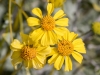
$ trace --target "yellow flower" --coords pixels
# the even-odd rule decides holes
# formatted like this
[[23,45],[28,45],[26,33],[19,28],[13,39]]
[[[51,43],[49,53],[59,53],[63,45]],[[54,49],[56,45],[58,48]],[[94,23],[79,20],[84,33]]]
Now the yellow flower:
[[13,39],[15,40],[11,43],[11,50],[13,50],[12,56],[11,56],[13,67],[14,65],[15,69],[17,68],[17,64],[22,63],[23,63],[26,68],[33,68],[38,69],[42,68],[44,64],[46,59],[46,56],[49,52],[50,54],[50,47],[49,46],[47,47],[43,47],[37,43],[33,43],[32,45],[32,43],[28,36],[28,35],[21,33],[22,38],[23,42],[21,44],[17,39]]
[[92,26],[92,29],[94,33],[100,35],[100,22],[94,22]]
[[68,26],[68,18],[61,18],[65,16],[64,11],[63,10],[59,10],[53,17],[51,15],[53,11],[54,8],[52,4],[50,3],[48,3],[47,8],[47,14],[44,16],[42,16],[42,11],[38,8],[34,8],[32,11],[32,13],[36,15],[37,16],[39,17],[37,18],[33,17],[29,17],[27,20],[29,26],[35,26],[36,27],[37,25],[38,29],[34,30],[30,35],[30,38],[34,39],[33,40],[33,41],[37,41],[40,40],[41,44],[44,45],[51,45],[49,44],[54,45],[57,41],[57,35],[63,35],[66,31],[66,26]]
[[64,62],[65,59],[65,71],[69,71],[72,70],[72,62],[70,58],[71,54],[75,60],[80,63],[82,62],[83,56],[79,53],[86,53],[86,51],[84,45],[84,44],[81,38],[74,39],[77,37],[77,36],[78,35],[73,32],[69,32],[69,31],[63,36],[64,37],[60,39],[56,46],[57,47],[52,47],[52,52],[50,53],[52,56],[48,61],[49,64],[53,64],[54,62],[54,66],[57,70],[61,70],[60,69],[62,66]]
[[53,3],[55,8],[60,7],[62,7],[65,1],[66,0],[48,0],[49,3]]

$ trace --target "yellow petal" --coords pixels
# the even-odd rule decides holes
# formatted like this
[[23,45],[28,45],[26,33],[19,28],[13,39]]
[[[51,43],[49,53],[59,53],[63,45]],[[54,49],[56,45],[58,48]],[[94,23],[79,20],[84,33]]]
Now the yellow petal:
[[43,65],[45,63],[45,59],[46,59],[44,55],[37,54],[36,57]]
[[53,18],[55,19],[55,20],[60,18],[64,16],[65,16],[64,11],[63,10],[59,10],[54,16]]
[[60,55],[59,55],[54,64],[54,67],[58,70],[60,70],[64,62],[64,57]]
[[52,46],[51,51],[47,56],[49,56],[53,55],[57,53],[57,50],[54,46],[53,48]]
[[31,26],[35,26],[40,25],[40,20],[36,18],[32,17],[29,17],[27,20],[28,25]]
[[37,41],[41,39],[44,33],[44,31],[40,28],[35,30],[28,36],[34,41]]
[[36,69],[41,69],[43,67],[43,63],[42,65],[38,60],[39,59],[34,58],[32,61],[33,67]]
[[98,4],[94,3],[93,2],[93,7],[96,11],[100,12],[100,6]]
[[54,8],[52,3],[48,3],[47,8],[48,15],[51,15],[54,9]]
[[13,66],[15,66],[20,63],[22,63],[22,58],[17,58],[12,60],[11,61]]
[[66,31],[63,36],[63,39],[69,40],[68,39],[69,30],[67,28]]
[[72,55],[76,61],[80,63],[80,65],[83,59],[83,56],[77,52],[73,51]]
[[54,6],[55,8],[62,7],[63,7],[65,0],[54,0],[53,4],[54,2]]
[[41,39],[41,43],[43,46],[47,46],[50,45],[50,37],[47,32],[46,30],[45,32]]
[[51,64],[55,62],[58,56],[57,52],[56,54],[53,55],[48,61],[49,64]]
[[68,26],[68,18],[63,18],[59,19],[55,22],[57,24],[55,25],[62,26]]
[[28,39],[28,35],[23,33],[24,32],[20,32],[20,35],[23,42],[26,42]]
[[25,67],[28,68],[29,68],[29,61],[28,60],[24,60],[24,62],[23,62]]
[[22,49],[17,49],[12,47],[11,45],[10,48],[10,49],[14,51],[20,51]]
[[86,53],[86,50],[84,46],[80,46],[78,47],[74,47],[74,50],[80,53]]
[[77,39],[72,42],[74,46],[74,50],[75,50],[81,53],[86,53],[86,52],[83,41],[81,40],[83,39],[78,38],[80,39]]
[[38,69],[37,65],[34,59],[32,61],[33,68]]
[[17,49],[15,50],[19,49],[22,49],[23,45],[16,39],[14,39],[14,40],[11,44],[11,49],[13,50]]
[[50,40],[50,45],[55,45],[57,42],[57,35],[52,31],[48,31],[48,33]]
[[68,35],[68,41],[73,41],[78,35],[73,32],[69,32]]
[[42,11],[38,8],[34,8],[32,11],[32,13],[39,17],[40,19],[44,16],[42,16]]
[[46,55],[50,53],[51,52],[51,48],[48,46],[38,46],[37,50],[37,54],[38,53],[42,55]]
[[65,71],[69,71],[72,70],[72,62],[69,56],[66,56],[65,61]]
[[29,66],[27,67],[32,68],[33,68],[32,60],[29,61]]
[[34,41],[34,43],[32,39],[31,41],[31,46],[33,44],[35,48],[39,46],[40,44],[41,46],[40,41]]
[[20,51],[14,51],[12,54],[11,59],[15,59],[19,57],[20,57],[21,53]]
[[61,27],[55,27],[54,30],[54,32],[58,35],[62,36],[63,35],[68,31],[67,28]]
[[38,46],[37,49],[38,54],[39,52],[44,50],[44,52],[47,47],[45,46]]
[[75,39],[73,42],[74,47],[75,46],[80,45],[84,45],[84,44],[81,38],[77,38],[79,39]]

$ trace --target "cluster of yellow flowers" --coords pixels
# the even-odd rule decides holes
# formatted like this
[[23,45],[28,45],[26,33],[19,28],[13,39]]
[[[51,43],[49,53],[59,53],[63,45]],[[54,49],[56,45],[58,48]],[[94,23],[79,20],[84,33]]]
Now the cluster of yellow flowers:
[[[54,67],[58,70],[60,70],[63,64],[65,64],[65,68],[64,69],[65,71],[69,71],[72,70],[72,62],[70,56],[72,55],[75,60],[80,63],[82,62],[83,56],[79,53],[86,53],[86,51],[84,45],[84,44],[81,38],[77,38],[78,35],[73,32],[71,32],[66,28],[68,25],[68,18],[65,17],[66,14],[65,14],[63,10],[60,9],[53,17],[52,14],[54,10],[54,3],[53,5],[52,2],[47,4],[47,13],[46,15],[42,15],[42,11],[38,8],[34,8],[32,11],[33,14],[37,16],[38,17],[29,17],[27,20],[28,25],[32,27],[36,27],[36,29],[29,33],[29,35],[22,33],[20,33],[21,39],[22,37],[22,42],[21,42],[16,39],[11,43],[11,47],[10,47],[13,52],[11,57],[13,66],[16,68],[17,64],[22,63],[23,63],[25,67],[29,69],[30,68],[41,69],[46,63],[47,60],[48,64],[53,64],[54,62]],[[45,58],[50,57],[48,60]]]

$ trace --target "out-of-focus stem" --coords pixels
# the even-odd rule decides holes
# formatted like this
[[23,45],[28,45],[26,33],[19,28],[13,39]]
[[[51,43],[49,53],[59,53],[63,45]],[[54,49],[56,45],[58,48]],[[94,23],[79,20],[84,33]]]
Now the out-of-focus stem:
[[12,3],[16,4],[20,9],[22,13],[27,20],[28,16],[22,9],[21,6],[16,3],[16,2],[12,0]]
[[18,69],[14,71],[11,75],[16,75],[17,72],[21,70],[22,66],[22,64]]
[[87,31],[86,33],[84,33],[78,37],[81,37],[91,32],[93,30],[91,30]]
[[23,22],[22,13],[20,9],[19,10],[19,15],[20,27],[20,32],[23,32]]
[[22,0],[20,3],[19,16],[20,28],[20,32],[23,32],[23,19],[21,9],[23,5],[24,1],[25,0]]
[[1,75],[3,69],[7,58],[10,54],[11,50],[10,51],[8,48],[7,53],[0,61],[1,66],[0,67],[0,75]]
[[12,30],[12,26],[11,13],[11,0],[9,0],[9,25],[10,29],[11,41],[13,41],[13,35]]
[[3,56],[5,57],[1,60],[0,59],[0,63],[3,63],[7,58],[10,54],[10,52],[5,55],[7,56]]

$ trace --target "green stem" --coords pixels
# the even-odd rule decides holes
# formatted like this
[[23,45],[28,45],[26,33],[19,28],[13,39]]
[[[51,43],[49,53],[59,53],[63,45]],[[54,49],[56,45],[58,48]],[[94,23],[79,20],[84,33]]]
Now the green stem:
[[[19,16],[20,28],[20,32],[23,32],[23,19],[21,9],[19,9]],[[20,8],[22,8],[24,1],[25,0],[22,0],[19,5],[20,5]]]
[[17,72],[21,70],[22,66],[22,64],[18,69],[14,71],[11,75],[16,75]]
[[28,16],[23,10],[20,5],[19,5],[14,1],[12,0],[12,3],[16,4],[20,9],[22,13],[27,20]]
[[11,21],[12,23],[11,16],[11,0],[9,0],[9,25],[10,29],[11,41],[13,41],[13,35],[12,30],[12,26]]
[[86,33],[84,33],[78,37],[81,37],[91,32],[93,30],[91,30],[87,31]]
[[19,15],[20,27],[20,32],[23,32],[23,20],[21,10],[19,8]]

